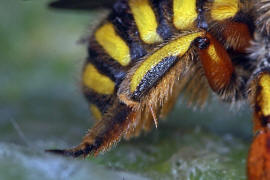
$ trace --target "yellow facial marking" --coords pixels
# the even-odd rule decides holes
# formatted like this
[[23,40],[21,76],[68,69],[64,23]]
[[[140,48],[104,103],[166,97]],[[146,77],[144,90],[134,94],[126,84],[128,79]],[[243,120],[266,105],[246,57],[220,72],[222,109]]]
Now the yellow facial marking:
[[158,25],[157,22],[154,12],[148,0],[129,0],[129,5],[133,14],[134,18],[140,34],[141,39],[145,42],[145,43],[150,44],[163,41],[162,40],[162,38],[158,35],[157,30]]
[[114,92],[115,85],[113,81],[111,79],[104,75],[99,72],[98,71],[92,64],[87,64],[83,73],[83,84],[87,87],[94,90],[96,92],[102,94],[107,94],[105,95],[113,94]]
[[90,110],[93,115],[96,119],[97,121],[98,119],[98,121],[102,119],[102,114],[98,108],[98,107],[92,104],[90,106]]
[[147,58],[138,68],[133,75],[131,79],[130,86],[130,90],[132,93],[134,92],[146,73],[154,67],[165,58],[171,56],[180,56],[184,55],[189,48],[192,41],[196,38],[203,35],[205,33],[199,32],[195,33],[193,33],[177,39],[166,45]]
[[215,20],[219,21],[234,17],[238,11],[239,9],[239,0],[215,0],[211,9],[211,17]]
[[186,29],[190,28],[194,25],[194,21],[195,21],[197,17],[196,6],[196,0],[174,0],[173,3],[174,21],[173,19],[174,24],[177,29]]
[[261,103],[263,115],[265,116],[269,116],[270,114],[270,74],[263,74],[260,80],[260,84],[262,88],[261,94],[262,100],[262,105]]
[[128,65],[131,59],[130,58],[130,53],[129,48],[127,45],[115,31],[114,26],[110,23],[106,23],[108,24],[105,24],[96,31],[95,36],[95,37],[97,41],[105,50],[111,57],[117,61],[123,66],[124,66]]

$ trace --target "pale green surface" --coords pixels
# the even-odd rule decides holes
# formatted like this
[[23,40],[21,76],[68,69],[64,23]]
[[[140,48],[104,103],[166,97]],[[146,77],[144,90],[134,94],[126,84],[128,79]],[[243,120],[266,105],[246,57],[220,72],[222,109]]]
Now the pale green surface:
[[0,179],[34,179],[109,179],[161,179],[190,179],[211,180],[222,179],[237,180],[245,178],[245,163],[251,132],[251,113],[244,110],[231,112],[227,106],[216,104],[212,105],[204,110],[195,112],[179,104],[170,116],[151,132],[129,142],[123,141],[107,153],[91,160],[76,160],[45,154],[43,149],[69,147],[78,143],[85,132],[93,124],[88,110],[87,105],[80,92],[80,71],[86,52],[85,46],[76,44],[77,40],[87,33],[86,29],[96,22],[103,16],[103,12],[84,14],[50,11],[46,7],[46,0],[32,1],[23,1],[1,0],[0,11],[0,133]]

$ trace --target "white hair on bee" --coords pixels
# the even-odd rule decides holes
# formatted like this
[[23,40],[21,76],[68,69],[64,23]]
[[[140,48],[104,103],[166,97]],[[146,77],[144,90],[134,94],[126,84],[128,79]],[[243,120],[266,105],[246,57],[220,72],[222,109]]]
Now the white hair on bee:
[[256,76],[256,74],[262,71],[262,70],[270,67],[270,15],[270,0],[261,0],[257,1],[254,7],[255,19],[255,23],[256,29],[254,33],[254,38],[251,43],[251,47],[248,50],[250,54],[250,58],[254,60],[254,61],[257,65],[252,77]]
[[254,60],[260,61],[264,58],[264,54],[268,53],[267,52],[267,49],[265,41],[261,35],[262,34],[260,34],[256,32],[255,34],[254,32],[254,40],[252,40],[251,45],[252,46],[248,48],[248,52],[250,53],[250,58]]
[[269,37],[270,31],[270,0],[258,0],[255,5],[256,15],[256,23],[258,31],[263,34]]

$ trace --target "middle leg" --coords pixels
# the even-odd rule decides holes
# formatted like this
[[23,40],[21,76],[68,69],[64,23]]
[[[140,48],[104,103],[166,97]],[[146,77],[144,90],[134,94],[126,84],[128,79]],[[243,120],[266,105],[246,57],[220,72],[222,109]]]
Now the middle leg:
[[201,63],[204,73],[210,87],[219,97],[223,101],[228,102],[233,104],[238,101],[246,98],[247,82],[250,77],[250,75],[254,68],[248,59],[247,54],[239,53],[234,53],[230,51],[230,55],[227,51],[222,44],[218,41],[210,34],[206,34],[205,38],[199,37],[195,42],[196,47],[197,45],[198,51],[199,59]]

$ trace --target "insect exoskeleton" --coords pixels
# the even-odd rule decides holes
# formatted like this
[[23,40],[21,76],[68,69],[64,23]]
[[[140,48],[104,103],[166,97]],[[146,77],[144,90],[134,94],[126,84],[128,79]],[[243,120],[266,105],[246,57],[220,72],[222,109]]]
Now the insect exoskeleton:
[[[97,121],[83,139],[82,143],[74,148],[63,150],[49,150],[52,152],[77,157],[83,155],[96,154],[109,148],[123,137],[128,139],[139,135],[141,130],[149,131],[153,125],[158,126],[158,119],[165,117],[176,101],[179,94],[184,94],[194,105],[203,106],[212,93],[225,102],[233,104],[246,99],[254,108],[254,132],[257,132],[251,147],[248,162],[248,177],[253,180],[262,179],[270,179],[270,150],[269,146],[270,136],[270,63],[269,43],[270,25],[270,0],[264,0],[128,0],[120,0],[113,4],[109,16],[101,22],[89,40],[88,49],[88,56],[83,69],[82,78],[82,86],[83,92],[90,105],[91,110]],[[52,6],[61,8],[88,9],[92,8],[91,2],[86,0],[79,1],[67,0],[52,2]]]

